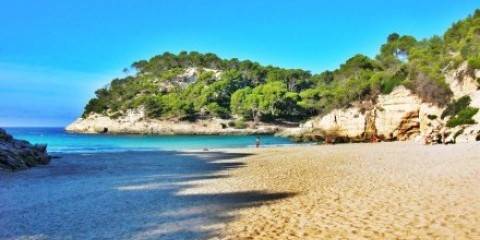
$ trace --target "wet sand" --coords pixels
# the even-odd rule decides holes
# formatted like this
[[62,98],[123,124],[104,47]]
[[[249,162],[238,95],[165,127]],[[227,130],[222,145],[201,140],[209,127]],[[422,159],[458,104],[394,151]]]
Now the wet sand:
[[319,146],[304,146],[257,149],[234,149],[205,152],[165,152],[81,154],[65,154],[50,165],[15,173],[0,172],[0,239],[346,239],[480,239],[480,144],[467,144],[426,146],[409,143],[382,143],[378,144],[354,144]]

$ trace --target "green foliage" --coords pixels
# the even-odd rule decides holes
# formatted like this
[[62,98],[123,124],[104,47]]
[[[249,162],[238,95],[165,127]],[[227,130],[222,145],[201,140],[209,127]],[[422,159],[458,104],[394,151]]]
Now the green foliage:
[[441,116],[442,119],[448,116],[452,117],[447,121],[447,127],[453,127],[466,124],[473,124],[476,122],[471,118],[478,112],[478,108],[469,107],[471,100],[469,96],[464,96],[453,102],[447,105],[447,107],[444,111]]
[[151,118],[157,118],[163,115],[164,107],[161,97],[153,96],[152,96],[145,100],[145,111],[147,116]]
[[470,124],[475,124],[475,122],[472,118],[479,110],[478,108],[468,107],[466,107],[466,108],[460,111],[457,115],[452,118],[448,120],[446,126],[451,128],[454,127],[461,125]]
[[246,122],[243,119],[239,118],[241,119],[236,119],[233,123],[233,127],[237,129],[245,129],[247,126]]
[[[471,69],[480,69],[480,11],[476,10],[474,14],[454,24],[442,37],[436,36],[426,39],[418,40],[411,36],[394,33],[390,34],[374,59],[358,54],[347,60],[337,69],[316,74],[299,69],[287,69],[271,66],[264,66],[248,60],[222,59],[211,53],[188,52],[184,51],[177,54],[167,52],[153,57],[148,60],[140,60],[131,65],[137,71],[131,76],[114,80],[106,87],[96,91],[96,96],[85,105],[84,117],[94,113],[116,116],[128,109],[144,107],[148,117],[159,118],[195,119],[213,117],[228,118],[235,115],[246,120],[264,121],[289,120],[298,121],[317,114],[323,114],[335,108],[349,107],[355,101],[373,100],[380,94],[390,94],[397,86],[404,85],[426,101],[439,105],[444,105],[450,102],[452,93],[444,78],[446,71],[453,68],[466,61]],[[442,117],[459,115],[468,105],[461,99],[449,106]],[[189,68],[196,68],[198,72],[196,80],[187,84],[178,79]],[[463,112],[461,118],[467,115]]]
[[453,102],[449,104],[448,104],[446,108],[443,112],[441,116],[442,120],[443,119],[448,116],[454,116],[458,114],[458,113],[466,108],[470,105],[471,99],[469,96],[464,96]]
[[298,117],[302,116],[302,111],[297,103],[300,98],[298,93],[293,92],[289,92],[286,84],[279,81],[272,81],[258,86],[253,89],[249,88],[241,89],[234,93],[231,100],[231,108],[234,114],[241,116],[246,119],[271,121],[280,118],[285,118]]
[[468,66],[472,69],[480,69],[480,57],[478,56],[474,57],[470,57],[468,60]]

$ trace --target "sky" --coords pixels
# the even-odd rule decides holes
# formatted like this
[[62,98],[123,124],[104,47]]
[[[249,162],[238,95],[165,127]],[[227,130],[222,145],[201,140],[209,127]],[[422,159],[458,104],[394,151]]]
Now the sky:
[[146,59],[166,51],[177,53],[183,50],[215,53],[224,58],[249,59],[263,64],[291,68],[301,68],[316,73],[337,67],[348,58],[358,53],[374,57],[387,36],[393,32],[412,35],[419,39],[442,34],[454,22],[466,17],[480,6],[480,0],[409,0],[395,1],[377,0],[349,1],[267,0],[218,1],[212,0],[178,0],[174,1],[158,0],[90,0],[76,1],[54,0],[17,0],[13,1],[0,1],[0,127],[13,126],[64,126],[82,114],[84,106],[93,95],[95,90],[109,83],[112,78],[124,76],[122,69],[141,59]]

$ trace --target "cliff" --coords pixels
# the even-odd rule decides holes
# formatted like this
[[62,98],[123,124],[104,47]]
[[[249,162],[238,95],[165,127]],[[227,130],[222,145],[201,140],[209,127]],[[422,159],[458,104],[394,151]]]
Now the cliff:
[[46,145],[33,145],[28,142],[23,140],[19,140],[15,139],[4,130],[0,128],[0,169],[4,169],[15,170],[25,169],[31,167],[41,164],[48,164],[51,157],[47,153],[46,149]]
[[[448,127],[447,123],[453,116],[442,118],[447,106],[442,107],[422,101],[419,97],[403,86],[398,86],[390,94],[380,95],[376,98],[375,103],[369,102],[354,102],[350,108],[336,109],[324,115],[313,118],[296,129],[284,132],[285,136],[294,137],[302,141],[317,140],[338,141],[367,141],[384,140],[388,141],[401,140],[411,140],[424,141],[426,137],[432,141],[457,142],[471,142],[480,140],[480,111],[472,116],[473,124],[463,124],[453,127]],[[453,100],[468,96],[471,100],[468,107],[480,108],[480,93],[479,86],[480,70],[469,70],[465,62],[457,69],[446,73],[446,80],[453,93]]]

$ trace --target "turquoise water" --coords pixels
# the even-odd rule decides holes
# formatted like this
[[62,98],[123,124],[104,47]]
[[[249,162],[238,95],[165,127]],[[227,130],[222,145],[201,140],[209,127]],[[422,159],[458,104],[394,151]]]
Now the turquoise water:
[[[123,135],[99,135],[77,134],[67,133],[61,128],[7,128],[6,130],[16,138],[30,141],[32,143],[37,143],[48,144],[48,152],[105,152],[128,151],[170,150],[182,150],[212,148],[233,148],[252,147],[255,143],[256,136],[252,135],[240,136],[218,136],[196,135],[164,136]],[[285,138],[268,135],[260,135],[262,145],[267,146],[283,145],[292,143],[289,139]]]

